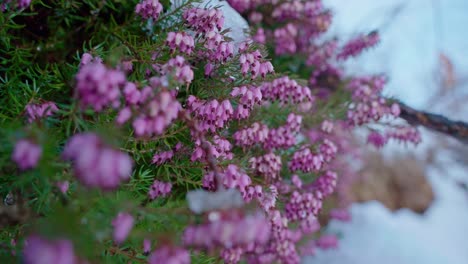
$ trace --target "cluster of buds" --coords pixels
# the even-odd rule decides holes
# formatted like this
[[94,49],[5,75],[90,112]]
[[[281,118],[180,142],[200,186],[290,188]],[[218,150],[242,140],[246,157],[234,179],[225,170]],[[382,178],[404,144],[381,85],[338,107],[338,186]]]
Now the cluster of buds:
[[344,60],[350,57],[354,57],[360,54],[365,50],[374,46],[377,45],[380,39],[379,34],[376,32],[371,32],[370,34],[362,36],[359,36],[354,39],[351,40],[347,43],[344,46],[337,55],[338,60],[339,59]]
[[157,153],[153,156],[152,163],[157,165],[161,165],[172,159],[174,155],[174,151],[172,150],[167,150],[169,151],[165,151]]
[[166,45],[170,47],[171,52],[174,52],[175,50],[179,50],[180,52],[185,53],[189,55],[193,52],[195,44],[194,41],[193,37],[188,34],[185,32],[169,32],[166,41]]
[[184,57],[180,56],[176,56],[176,57],[171,59],[165,64],[164,64],[162,68],[163,74],[168,75],[175,79],[175,80],[181,84],[190,84],[192,81],[194,77],[194,73],[189,64],[185,61]]
[[131,158],[126,154],[112,148],[104,144],[100,138],[96,134],[90,133],[76,134],[68,141],[64,149],[63,158],[72,161],[75,175],[84,185],[91,187],[97,187],[105,190],[114,189],[123,181],[129,180],[131,175],[133,162]]
[[268,137],[265,141],[263,146],[267,149],[280,148],[286,149],[296,144],[297,134],[299,133],[302,121],[302,116],[291,113],[288,116],[286,124],[282,126],[275,129],[269,129]]
[[172,187],[172,184],[169,182],[163,182],[156,180],[155,180],[152,185],[151,185],[149,190],[148,193],[149,198],[152,200],[156,199],[158,197],[164,197],[168,195],[171,191]]
[[281,167],[282,166],[281,157],[276,155],[273,153],[269,153],[262,156],[257,157],[253,157],[249,160],[251,167],[255,172],[256,174],[261,176],[265,178],[268,182],[272,182],[278,180],[280,175]]
[[233,137],[235,141],[236,145],[244,147],[250,147],[256,144],[261,144],[267,140],[269,134],[269,130],[267,126],[261,123],[256,122],[251,125],[253,126],[240,130],[239,130],[234,133]]
[[[275,72],[273,66],[270,61],[263,61],[263,57],[259,50],[256,50],[252,52],[246,52],[241,55],[239,61],[241,65],[241,73],[245,76],[250,73],[252,79],[256,79],[259,75],[263,78],[268,74]],[[240,50],[244,49],[240,46]]]
[[291,79],[287,76],[275,79],[271,82],[266,82],[262,84],[259,88],[261,89],[263,100],[268,100],[273,102],[277,100],[284,104],[297,104],[301,103],[305,101],[312,101],[312,97],[310,89],[307,87],[299,85],[296,81]]
[[26,139],[22,139],[16,142],[12,156],[12,160],[16,163],[20,170],[24,170],[31,169],[36,167],[41,157],[42,153],[42,147]]
[[206,41],[204,47],[208,50],[205,56],[208,60],[212,62],[225,63],[229,59],[234,57],[234,48],[233,43],[226,41],[224,36],[217,32],[213,31],[208,33],[205,37]]
[[319,171],[323,167],[324,161],[322,154],[316,154],[312,153],[310,149],[304,146],[303,148],[295,152],[293,156],[288,165],[290,170],[294,172],[295,171],[300,171],[304,172]]
[[186,10],[183,14],[183,18],[188,26],[199,34],[203,35],[216,30],[221,31],[224,23],[224,17],[220,9],[216,9],[193,8]]
[[314,193],[309,192],[301,193],[297,192],[299,191],[294,191],[291,196],[289,200],[285,206],[286,216],[289,220],[294,221],[299,221],[307,218],[311,215],[317,216],[322,207],[322,200],[314,195]]
[[217,100],[204,101],[199,99],[192,95],[191,94],[187,100],[187,109],[196,117],[199,122],[198,124],[201,131],[208,131],[215,132],[219,128],[224,128],[229,120],[232,118],[234,111],[231,104],[230,100],[223,100],[221,103]]
[[76,95],[82,108],[92,107],[96,111],[101,111],[106,107],[111,106],[115,108],[120,105],[121,88],[126,82],[126,76],[120,71],[108,69],[104,64],[97,62],[87,64],[80,69],[76,76]]
[[255,104],[259,104],[262,99],[262,94],[259,88],[253,87],[241,86],[243,87],[235,87],[230,94],[233,97],[240,97],[239,104],[234,113],[234,117],[237,119],[244,119],[248,117]]
[[317,198],[323,199],[333,193],[336,187],[337,183],[337,175],[335,172],[331,171],[327,171],[322,175],[316,179],[312,185],[315,194]]
[[151,264],[167,263],[174,264],[189,264],[191,263],[190,258],[190,252],[182,248],[169,246],[162,246],[151,253],[150,257],[149,255],[148,263]]
[[386,138],[389,139],[395,139],[399,141],[406,142],[410,142],[416,145],[420,143],[421,141],[421,136],[419,132],[416,128],[409,126],[399,126],[395,128],[387,131],[386,134]]
[[268,220],[263,217],[263,215],[259,214],[243,216],[236,212],[218,212],[214,211],[209,213],[208,222],[197,226],[190,226],[185,229],[183,237],[184,244],[203,249],[230,248],[238,246],[242,247],[246,247],[250,244],[254,243],[259,244],[265,244],[268,240],[270,236],[270,226]]
[[53,102],[43,102],[45,103],[38,104],[30,103],[26,105],[25,109],[27,117],[29,123],[32,123],[33,121],[41,119],[50,116],[52,116],[58,109],[55,103]]
[[294,54],[296,52],[297,48],[296,43],[296,39],[298,35],[298,30],[297,28],[294,24],[290,23],[283,27],[279,28],[274,31],[275,45],[275,51],[276,55],[290,54]]
[[141,16],[142,18],[147,19],[153,19],[154,21],[158,20],[158,19],[160,15],[163,10],[163,7],[161,3],[157,0],[143,0],[137,4],[135,9],[135,13]]

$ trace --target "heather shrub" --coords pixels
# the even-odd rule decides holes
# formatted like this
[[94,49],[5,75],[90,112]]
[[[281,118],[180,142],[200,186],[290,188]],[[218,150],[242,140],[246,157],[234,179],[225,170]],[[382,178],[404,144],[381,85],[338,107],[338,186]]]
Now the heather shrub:
[[348,76],[341,63],[378,43],[378,33],[363,35],[344,43],[323,37],[333,17],[320,0],[310,1],[230,0],[229,4],[249,21],[251,27],[250,38],[230,39],[221,9],[191,1],[179,3],[154,0],[132,1],[9,1],[1,3],[0,28],[0,121],[0,193],[4,199],[0,214],[0,254],[3,264],[21,260],[27,263],[209,263],[223,261],[227,263],[299,263],[301,256],[314,254],[316,248],[335,248],[339,241],[335,234],[325,234],[317,219],[323,213],[344,221],[348,221],[346,189],[355,176],[362,146],[354,139],[353,130],[359,126],[369,133],[368,142],[378,147],[393,139],[418,143],[421,137],[412,127],[396,127],[378,120],[398,118],[400,108],[379,95],[386,81],[384,76]]

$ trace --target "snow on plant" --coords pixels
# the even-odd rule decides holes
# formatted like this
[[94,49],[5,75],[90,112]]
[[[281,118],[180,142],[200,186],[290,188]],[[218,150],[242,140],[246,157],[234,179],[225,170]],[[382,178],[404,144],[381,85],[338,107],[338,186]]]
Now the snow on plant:
[[[385,80],[382,76],[347,76],[340,63],[375,45],[378,40],[377,33],[358,37],[340,46],[338,39],[324,40],[322,36],[331,23],[331,12],[319,1],[228,0],[232,6],[250,20],[254,36],[236,47],[223,28],[225,19],[220,9],[195,7],[190,0],[173,9],[169,1],[110,1],[86,0],[79,3],[56,1],[46,4],[40,1],[10,1],[2,5],[1,32],[3,37],[0,57],[6,58],[0,71],[1,110],[0,191],[5,198],[5,220],[0,221],[2,241],[19,241],[0,247],[2,257],[13,259],[22,256],[26,263],[129,263],[198,263],[214,258],[231,264],[243,260],[249,263],[299,263],[302,256],[313,253],[316,248],[335,248],[338,243],[337,237],[321,232],[318,217],[327,198],[337,193],[336,209],[330,212],[332,218],[348,221],[346,189],[356,173],[353,163],[359,158],[359,149],[350,135],[353,128],[377,123],[383,118],[396,118],[401,110],[380,96]],[[380,148],[390,139],[418,143],[420,138],[416,130],[410,127],[394,127],[381,123],[387,129],[385,133],[370,132],[368,142]]]

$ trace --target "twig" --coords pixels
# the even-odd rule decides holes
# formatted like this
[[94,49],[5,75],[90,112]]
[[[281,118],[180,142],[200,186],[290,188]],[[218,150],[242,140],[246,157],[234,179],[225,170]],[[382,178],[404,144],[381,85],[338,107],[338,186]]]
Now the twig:
[[429,129],[448,135],[457,139],[461,141],[466,144],[468,144],[468,123],[461,121],[455,121],[441,115],[416,110],[401,102],[396,102],[400,105],[401,111],[400,117],[406,120],[409,124],[423,126]]

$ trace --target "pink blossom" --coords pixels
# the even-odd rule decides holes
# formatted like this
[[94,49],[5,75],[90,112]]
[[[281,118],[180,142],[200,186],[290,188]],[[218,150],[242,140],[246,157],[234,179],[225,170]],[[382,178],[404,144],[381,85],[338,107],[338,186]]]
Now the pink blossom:
[[167,44],[173,53],[176,49],[183,53],[190,55],[194,49],[194,41],[193,37],[184,32],[169,32],[166,41],[166,46]]
[[132,170],[132,159],[126,154],[112,148],[104,144],[100,138],[96,134],[90,133],[76,134],[68,141],[64,149],[63,158],[73,162],[73,168],[75,176],[85,185],[91,187],[98,187],[107,190],[117,188],[122,181],[126,181],[130,178]]
[[135,9],[135,13],[141,16],[142,18],[147,19],[153,19],[154,21],[158,20],[159,17],[161,12],[163,11],[163,7],[161,3],[157,0],[142,0],[136,5]]
[[144,254],[147,254],[145,255],[149,254],[150,250],[151,252],[151,240],[147,239],[144,239],[143,244],[143,250]]
[[371,32],[370,34],[363,36],[359,36],[354,39],[351,40],[347,43],[345,45],[339,53],[338,52],[337,58],[340,59],[344,60],[350,57],[354,57],[358,55],[367,49],[374,46],[379,42],[380,38],[378,33],[376,32]]
[[380,134],[380,133],[374,131],[370,133],[369,134],[367,138],[367,143],[370,144],[374,145],[375,147],[380,148],[384,146],[387,142],[387,138]]
[[321,248],[322,249],[334,249],[338,247],[338,240],[336,236],[334,235],[322,235],[316,242],[317,247]]
[[115,243],[120,244],[125,241],[128,236],[134,225],[134,220],[133,216],[127,213],[121,212],[113,219],[112,223],[113,229],[114,227],[113,234],[113,238]]
[[155,180],[151,186],[148,192],[148,195],[151,200],[153,200],[157,198],[158,197],[164,197],[168,195],[171,191],[172,187],[172,184],[169,182],[163,182],[156,180]]
[[42,147],[26,139],[22,139],[16,142],[14,150],[12,155],[12,159],[17,165],[21,170],[31,169],[36,167],[41,157],[42,153]]
[[281,157],[276,155],[273,153],[268,153],[264,155],[257,157],[252,157],[249,161],[251,167],[255,172],[256,174],[261,176],[265,178],[267,182],[271,182],[275,181],[279,179],[282,165]]
[[24,263],[29,264],[78,264],[79,262],[76,256],[74,251],[73,244],[68,240],[63,239],[57,240],[47,240],[37,235],[33,235],[28,237],[25,241],[25,245],[23,251]]
[[69,181],[61,181],[56,183],[57,188],[59,189],[62,194],[66,194],[69,188]]
[[118,107],[121,93],[120,89],[125,83],[125,75],[120,71],[108,69],[104,64],[97,62],[84,65],[79,71],[76,76],[76,95],[82,108],[92,107],[96,111],[101,111],[106,107],[110,106],[114,107]]
[[27,117],[29,123],[32,123],[33,121],[41,119],[46,117],[51,116],[56,112],[59,110],[54,102],[45,102],[40,104],[35,104],[31,103],[27,104],[25,108]]
[[184,249],[176,247],[167,246],[163,246],[159,248],[152,252],[148,260],[148,263],[153,264],[165,263],[170,264],[190,264],[190,255],[188,251]]

